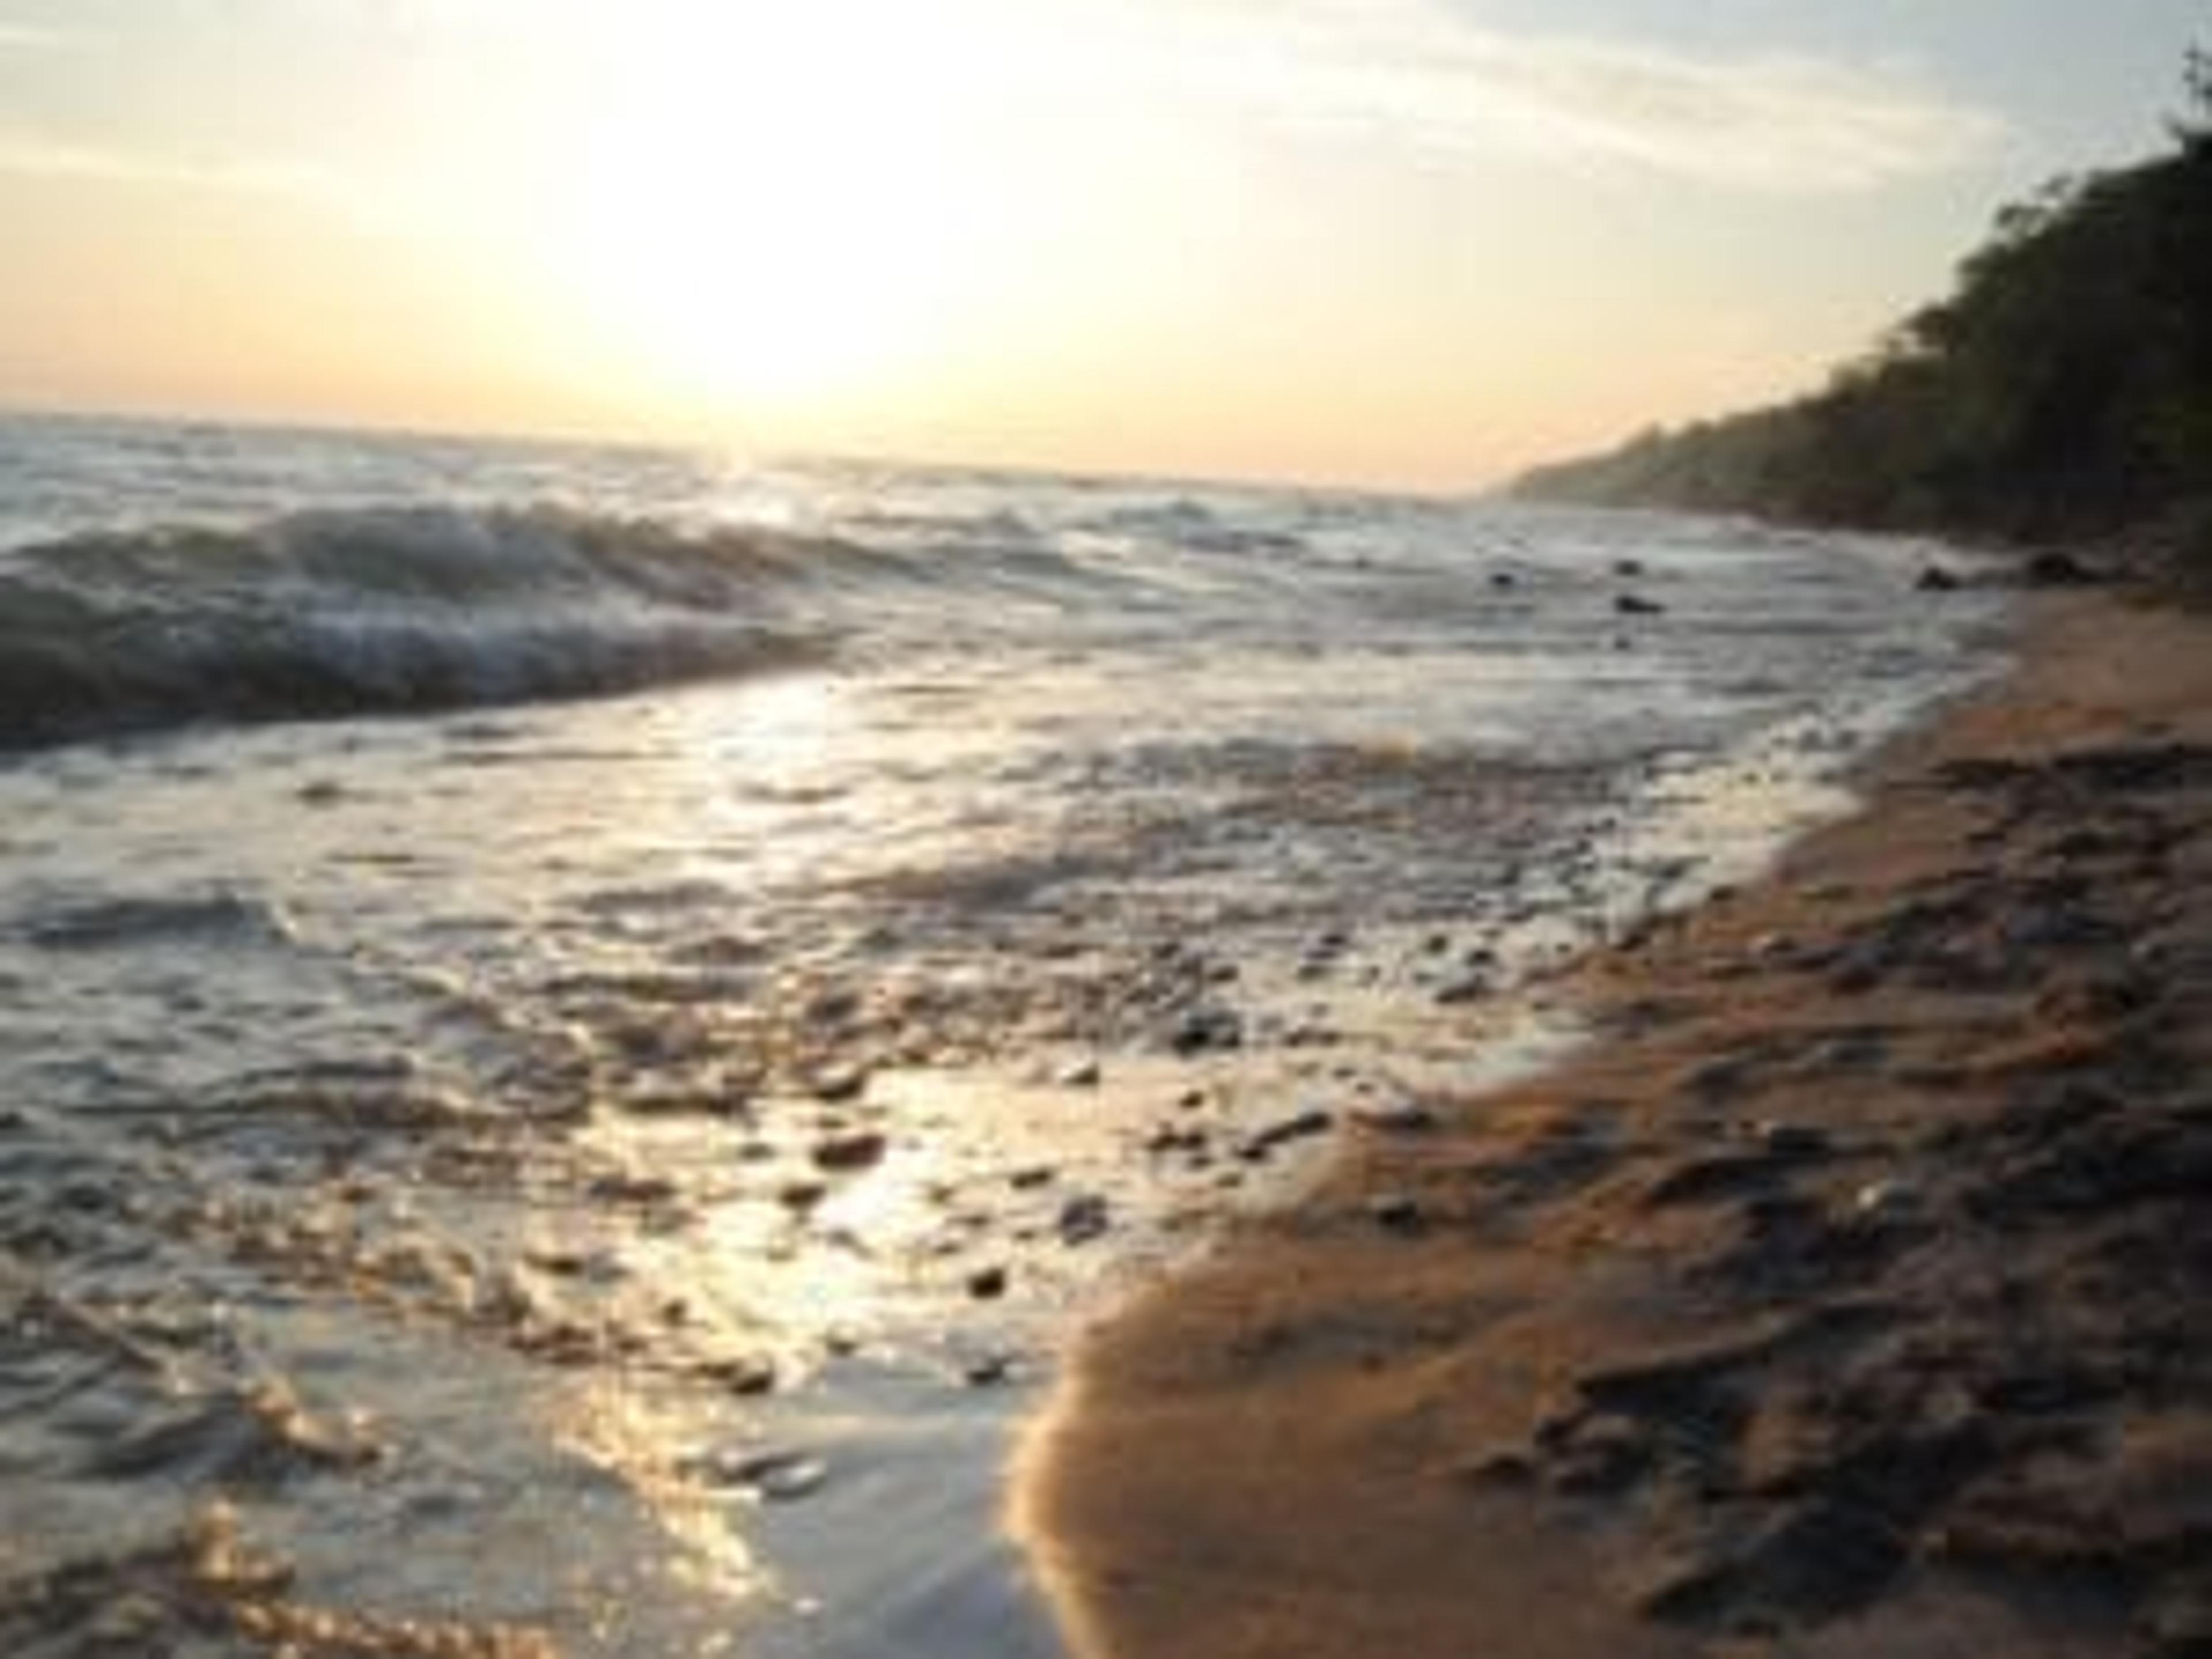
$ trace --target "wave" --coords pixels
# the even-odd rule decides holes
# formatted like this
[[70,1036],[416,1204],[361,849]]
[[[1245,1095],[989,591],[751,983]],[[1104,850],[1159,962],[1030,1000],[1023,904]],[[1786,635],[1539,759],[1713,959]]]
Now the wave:
[[277,905],[226,890],[178,896],[109,897],[58,903],[34,909],[22,930],[28,942],[40,948],[56,951],[91,951],[156,942],[210,943],[257,940],[282,943],[293,936],[289,919]]
[[875,580],[889,556],[843,543],[749,528],[688,532],[658,523],[549,509],[483,510],[419,507],[304,512],[240,529],[161,528],[76,537],[0,554],[0,747],[24,748],[197,722],[240,722],[434,710],[597,695],[781,666],[819,654],[828,643],[821,611],[802,602],[812,589]]

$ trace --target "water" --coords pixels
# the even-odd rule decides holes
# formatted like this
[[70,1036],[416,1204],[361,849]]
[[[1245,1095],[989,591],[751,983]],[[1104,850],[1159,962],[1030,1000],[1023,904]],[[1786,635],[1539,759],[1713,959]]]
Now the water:
[[1790,828],[1836,808],[1838,768],[1983,665],[1984,601],[1913,595],[1914,548],[1718,523],[1332,495],[837,465],[763,467],[677,452],[20,419],[0,422],[0,1648],[53,1653],[201,1641],[204,1650],[618,1655],[1051,1655],[1054,1638],[995,1522],[1005,1438],[1078,1321],[1251,1204],[1276,1200],[1363,1117],[1535,1058],[1568,1035],[1541,985],[1574,951],[1753,866]]

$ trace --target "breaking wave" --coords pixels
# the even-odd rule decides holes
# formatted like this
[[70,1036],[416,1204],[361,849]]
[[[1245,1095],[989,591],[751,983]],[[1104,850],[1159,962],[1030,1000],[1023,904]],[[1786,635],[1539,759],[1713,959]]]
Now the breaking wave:
[[430,710],[592,696],[781,666],[817,653],[827,645],[822,609],[799,602],[809,589],[868,579],[887,556],[843,543],[754,529],[688,532],[653,522],[556,511],[416,507],[301,512],[241,529],[164,528],[82,536],[0,554],[0,747],[22,748],[195,722],[236,722]]

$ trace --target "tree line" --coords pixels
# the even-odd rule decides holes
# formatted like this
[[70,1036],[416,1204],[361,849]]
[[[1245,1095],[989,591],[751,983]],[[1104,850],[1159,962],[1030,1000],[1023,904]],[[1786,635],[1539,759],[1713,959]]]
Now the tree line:
[[1607,453],[1538,469],[1515,482],[1513,494],[1540,499],[1744,513],[1814,525],[1951,532],[2024,540],[2150,536],[2212,574],[2212,53],[2192,49],[2185,61],[2186,112],[2170,124],[2171,148],[2135,166],[2055,180],[2031,199],[2001,210],[1987,240],[1960,264],[1953,293],[1903,319],[1868,355],[1838,371],[1821,391],[1780,405],[1644,434]]

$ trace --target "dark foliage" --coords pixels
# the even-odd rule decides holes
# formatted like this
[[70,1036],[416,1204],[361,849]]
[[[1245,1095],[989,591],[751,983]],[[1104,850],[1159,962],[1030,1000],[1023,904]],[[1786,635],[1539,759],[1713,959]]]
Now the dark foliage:
[[2212,570],[2212,54],[2192,50],[2185,70],[2190,112],[2172,123],[2171,150],[2126,169],[2055,181],[2033,199],[2000,211],[1987,242],[1961,264],[1954,293],[1907,319],[1869,356],[1838,372],[1823,391],[1790,404],[1643,436],[1606,455],[1538,470],[1514,486],[1528,497],[1751,513],[1815,524],[1944,531],[2023,538],[2117,536],[2154,526]]

